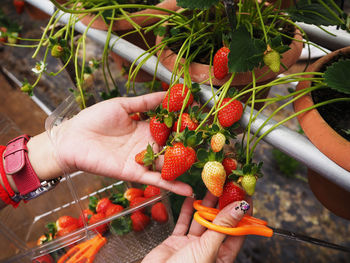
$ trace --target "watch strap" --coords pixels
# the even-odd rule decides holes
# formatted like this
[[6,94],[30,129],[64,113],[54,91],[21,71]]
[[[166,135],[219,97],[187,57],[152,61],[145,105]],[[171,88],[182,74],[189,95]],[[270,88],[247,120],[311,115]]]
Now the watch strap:
[[5,170],[6,174],[11,175],[16,185],[20,195],[25,195],[39,188],[41,185],[40,181],[30,163],[28,156],[28,150],[26,145],[30,137],[27,135],[22,135],[10,141],[7,145],[4,155]]

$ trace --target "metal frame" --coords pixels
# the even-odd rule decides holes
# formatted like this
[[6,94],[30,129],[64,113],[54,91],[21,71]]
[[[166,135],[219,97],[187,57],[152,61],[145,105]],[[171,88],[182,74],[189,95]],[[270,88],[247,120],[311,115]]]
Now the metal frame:
[[[334,183],[350,192],[350,173],[333,162],[316,148],[307,138],[292,130],[284,126],[279,126],[264,137],[264,141],[285,153],[289,155]],[[130,62],[135,60],[146,51],[119,37],[112,35],[110,41],[109,45],[113,51]],[[157,59],[154,55],[143,64],[142,69],[152,75],[156,74],[157,78],[168,83],[171,77],[171,72],[159,63],[155,74]],[[49,0],[26,0],[26,1],[50,15],[54,14],[55,8]],[[87,36],[99,43],[104,44],[107,38],[107,32],[90,28],[87,32]],[[267,117],[260,114],[256,120],[251,125],[251,131],[256,132],[260,126],[266,119]],[[212,93],[209,87],[201,84],[201,98],[205,101],[212,97]],[[247,107],[240,122],[244,127],[249,123],[250,109],[251,108]],[[78,21],[75,26],[76,31],[83,33],[87,27]],[[260,134],[262,134],[275,124],[275,121],[270,120],[265,127],[261,130]],[[67,23],[70,15],[65,13],[60,20],[63,23]],[[343,43],[348,43],[345,38]]]

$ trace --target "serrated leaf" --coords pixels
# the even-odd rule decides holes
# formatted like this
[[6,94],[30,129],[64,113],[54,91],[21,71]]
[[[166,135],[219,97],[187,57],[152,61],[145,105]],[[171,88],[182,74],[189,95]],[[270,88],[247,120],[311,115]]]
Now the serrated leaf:
[[202,148],[200,148],[197,152],[197,159],[200,161],[204,162],[208,160],[208,157],[209,153],[207,151]]
[[123,235],[130,232],[132,229],[132,223],[130,218],[125,216],[116,219],[112,221],[110,225],[110,229],[113,234],[122,235]]
[[251,71],[262,63],[263,59],[263,54],[266,49],[266,45],[263,40],[251,38],[250,34],[245,27],[241,27],[233,33],[232,36],[232,40],[230,44],[230,52],[228,56],[228,62],[229,72],[244,72]]
[[172,116],[168,116],[164,118],[164,122],[167,127],[170,128],[173,126],[173,117]]
[[215,153],[216,157],[216,161],[221,162],[222,162],[224,158],[224,154],[223,150],[220,151]]
[[194,167],[199,168],[203,168],[205,164],[205,162],[197,162],[193,164]]
[[166,27],[162,26],[157,26],[157,27],[153,29],[154,35],[159,36],[164,36],[166,32]]
[[325,73],[324,74],[325,82],[329,88],[333,89],[339,92],[345,93],[346,94],[350,94],[350,77],[349,79],[350,71],[350,61],[349,59],[347,60],[342,60],[334,63],[326,69]]
[[95,213],[96,213],[96,207],[98,202],[98,198],[95,196],[91,196],[89,199],[89,206],[88,204],[89,209]]
[[196,8],[201,9],[205,9],[209,8],[214,5],[218,4],[219,0],[177,0],[177,5],[183,8],[196,9]]

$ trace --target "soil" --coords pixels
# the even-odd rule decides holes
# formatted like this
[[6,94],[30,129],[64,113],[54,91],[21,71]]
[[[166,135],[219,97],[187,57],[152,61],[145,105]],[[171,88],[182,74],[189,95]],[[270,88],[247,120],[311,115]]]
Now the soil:
[[[318,111],[322,117],[336,132],[350,142],[350,134],[345,131],[350,131],[350,102],[338,102],[323,106],[318,108]],[[336,91],[330,88],[324,88],[313,91],[311,94],[313,101],[315,104],[332,99],[345,97],[350,98],[350,95]],[[329,66],[334,62],[340,59],[350,59],[350,54],[339,54],[330,61],[323,66],[320,71],[324,72],[328,66]]]

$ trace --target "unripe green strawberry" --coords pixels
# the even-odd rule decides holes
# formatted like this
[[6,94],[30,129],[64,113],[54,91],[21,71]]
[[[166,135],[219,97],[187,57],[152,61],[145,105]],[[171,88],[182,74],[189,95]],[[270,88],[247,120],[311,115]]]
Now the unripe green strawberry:
[[33,86],[28,83],[26,83],[22,85],[21,90],[22,92],[31,93],[33,89]]
[[223,133],[217,132],[219,133],[214,134],[211,139],[211,147],[214,152],[218,152],[221,151],[225,143],[226,139],[225,135],[221,134]]
[[241,181],[242,186],[248,195],[252,196],[254,194],[256,185],[256,181],[257,181],[255,176],[250,174],[243,176],[242,180]]
[[226,174],[225,170],[223,166],[220,162],[214,161],[208,161],[204,166],[202,172],[202,179],[208,190],[215,196],[219,197],[221,196],[223,192],[223,188],[226,178]]
[[274,72],[276,73],[279,72],[280,68],[280,55],[277,51],[273,50],[269,50],[271,51],[267,51],[263,58],[264,63]]
[[57,58],[58,58],[62,57],[64,53],[64,49],[61,45],[57,44],[53,46],[51,50],[51,56]]

